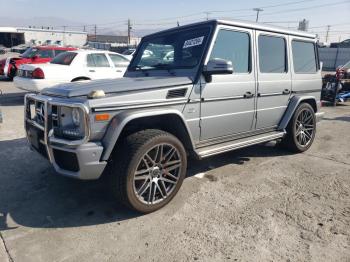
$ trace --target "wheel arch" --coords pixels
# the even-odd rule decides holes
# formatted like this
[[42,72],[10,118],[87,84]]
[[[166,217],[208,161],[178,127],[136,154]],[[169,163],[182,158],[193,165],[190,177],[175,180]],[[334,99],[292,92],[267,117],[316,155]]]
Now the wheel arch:
[[279,124],[278,128],[279,130],[283,130],[287,128],[288,124],[292,117],[295,111],[301,103],[306,103],[310,104],[313,108],[315,113],[318,111],[318,107],[317,102],[315,97],[311,96],[293,96],[290,101],[283,117]]
[[177,137],[183,144],[187,152],[191,154],[195,152],[195,149],[191,133],[182,114],[178,110],[172,109],[166,110],[159,110],[128,112],[123,112],[116,115],[111,121],[102,140],[102,142],[105,148],[102,156],[102,160],[108,160],[115,147],[117,146],[120,139],[132,133],[147,129],[159,129],[170,133]]
[[88,77],[84,76],[79,76],[81,77],[76,77],[70,81],[73,82],[85,80],[92,80]]

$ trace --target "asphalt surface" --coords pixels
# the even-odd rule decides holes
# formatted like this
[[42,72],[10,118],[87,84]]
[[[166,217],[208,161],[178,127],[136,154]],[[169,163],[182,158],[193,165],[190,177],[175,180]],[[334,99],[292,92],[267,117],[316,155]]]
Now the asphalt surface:
[[326,112],[326,119],[318,125],[317,136],[311,149],[303,154],[291,154],[277,147],[272,143],[256,146],[210,158],[204,161],[190,161],[188,176],[178,194],[170,204],[155,213],[142,215],[128,210],[116,204],[106,191],[105,185],[101,181],[83,182],[58,176],[43,157],[29,150],[24,136],[23,123],[23,94],[14,88],[11,82],[0,81],[0,87],[4,94],[0,99],[4,120],[0,127],[0,261],[142,261],[350,261],[350,103],[321,109]]

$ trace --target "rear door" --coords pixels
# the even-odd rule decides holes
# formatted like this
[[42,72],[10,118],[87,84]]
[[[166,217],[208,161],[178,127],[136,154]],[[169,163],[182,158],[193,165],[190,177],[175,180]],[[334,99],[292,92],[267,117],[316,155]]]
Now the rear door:
[[90,79],[96,79],[113,78],[114,74],[115,74],[114,69],[106,55],[103,53],[93,53],[91,54],[87,54],[87,74]]
[[257,116],[256,129],[273,129],[277,127],[287,107],[291,92],[292,86],[291,80],[290,59],[290,55],[288,49],[288,36],[281,34],[260,31],[256,31],[257,57],[258,96],[257,101]]

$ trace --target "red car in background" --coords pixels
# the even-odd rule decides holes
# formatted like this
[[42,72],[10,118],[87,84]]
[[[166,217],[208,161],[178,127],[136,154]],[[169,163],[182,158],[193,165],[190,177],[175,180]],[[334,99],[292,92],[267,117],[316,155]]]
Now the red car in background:
[[8,77],[12,80],[16,75],[18,69],[20,65],[25,64],[41,64],[49,62],[57,55],[63,52],[77,50],[77,48],[70,47],[48,46],[40,46],[36,47],[32,47],[26,50],[23,54],[18,57],[7,58],[0,61],[0,75]]

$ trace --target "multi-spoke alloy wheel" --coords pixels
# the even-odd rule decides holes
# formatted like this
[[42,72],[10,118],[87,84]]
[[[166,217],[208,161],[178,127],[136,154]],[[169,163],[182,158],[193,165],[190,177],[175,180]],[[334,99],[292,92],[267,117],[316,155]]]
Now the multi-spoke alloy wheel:
[[187,155],[185,149],[180,140],[173,135],[164,131],[151,129],[140,131],[125,137],[114,153],[106,171],[111,180],[110,183],[112,191],[117,198],[117,200],[138,211],[144,213],[152,212],[166,205],[176,194],[180,188],[186,175],[187,163]]
[[140,160],[137,166],[136,172],[134,174],[134,191],[140,201],[145,204],[156,204],[166,199],[172,192],[175,188],[178,182],[182,165],[182,161],[180,153],[173,145],[163,143],[155,146],[145,153]]
[[309,110],[310,109],[306,108],[302,110],[301,110],[298,115],[296,120],[295,127],[295,132],[296,138],[299,144],[299,145],[304,147],[308,145],[312,140],[314,136],[315,127],[314,126],[314,112]]
[[286,137],[282,141],[282,145],[294,152],[303,152],[307,150],[312,144],[315,136],[316,130],[316,119],[315,115],[314,110],[310,104],[306,103],[302,103],[296,110],[293,116],[288,125],[287,129],[287,133]]

